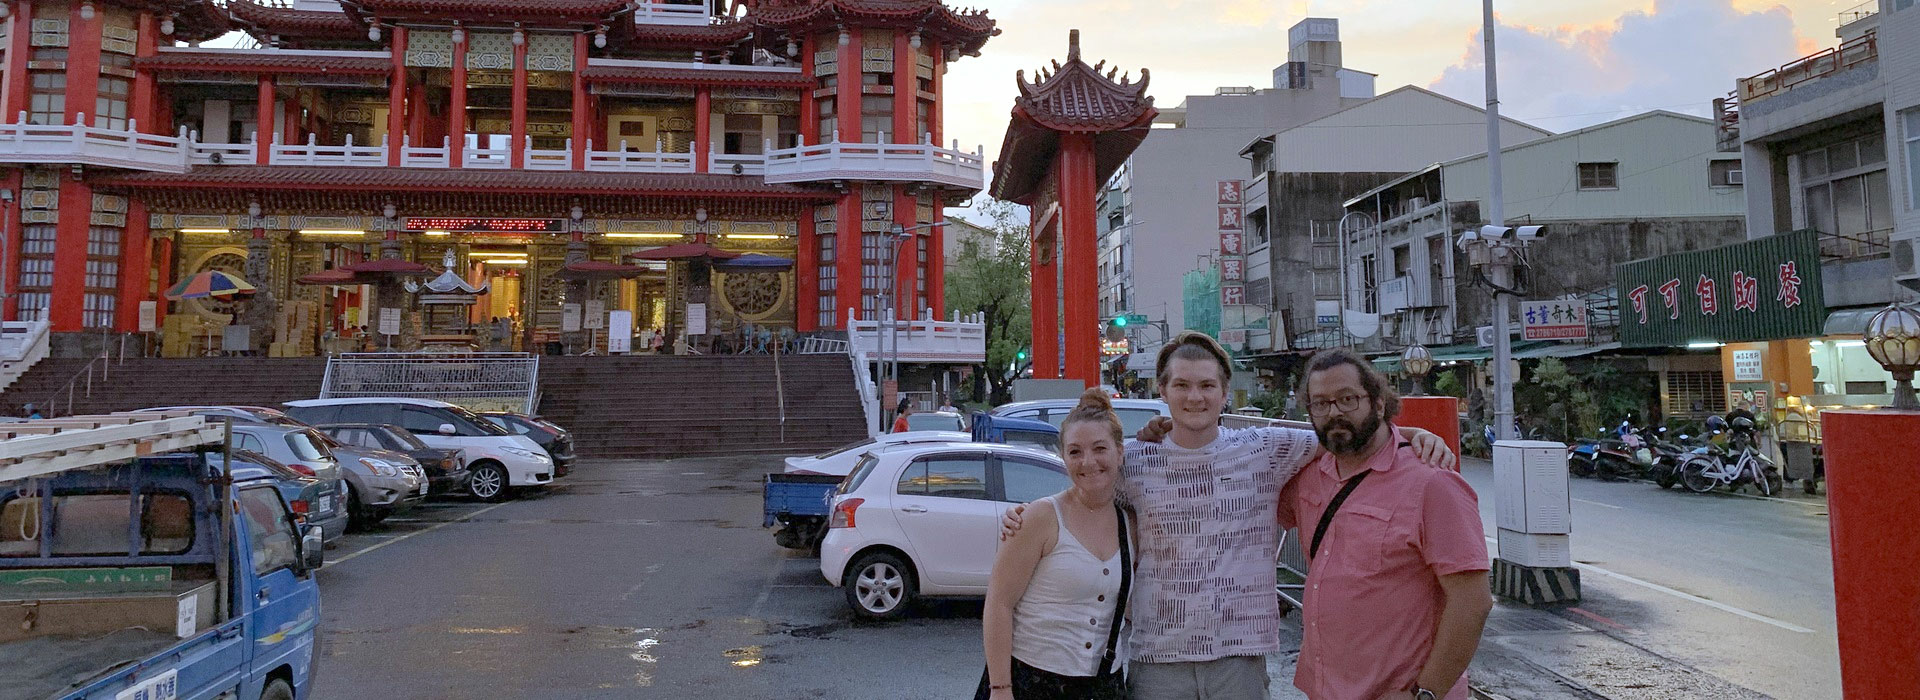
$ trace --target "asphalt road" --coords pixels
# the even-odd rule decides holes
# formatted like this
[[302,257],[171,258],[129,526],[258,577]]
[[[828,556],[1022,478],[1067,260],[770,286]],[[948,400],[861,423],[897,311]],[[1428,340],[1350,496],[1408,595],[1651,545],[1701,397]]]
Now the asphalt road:
[[[498,505],[443,501],[394,519],[384,530],[347,536],[319,574],[325,608],[317,698],[450,698],[949,698],[969,696],[979,673],[979,602],[931,602],[905,621],[877,626],[854,621],[837,589],[827,588],[812,557],[777,547],[760,524],[759,481],[776,457],[588,462],[548,491]],[[1482,652],[1524,656],[1525,667],[1546,668],[1613,697],[1672,697],[1656,691],[1631,692],[1652,670],[1705,674],[1781,699],[1838,697],[1838,672],[1826,527],[1823,505],[1698,496],[1641,484],[1574,480],[1575,546],[1587,595],[1581,606],[1555,615],[1569,633],[1491,639]],[[1489,533],[1493,531],[1491,469],[1469,460],[1465,473],[1479,491]],[[1277,698],[1289,697],[1290,652],[1274,656]],[[1622,642],[1606,652],[1590,642],[1593,629]],[[1509,697],[1550,697],[1523,691]]]
[[[1573,503],[1572,554],[1582,572],[1583,604],[1562,614],[1635,646],[1776,698],[1816,700],[1839,697],[1839,670],[1829,535],[1824,500],[1799,496],[1769,500],[1723,495],[1699,495],[1638,482],[1604,482],[1576,478],[1571,481]],[[1487,533],[1494,533],[1492,469],[1489,462],[1469,459],[1462,472],[1479,493]]]

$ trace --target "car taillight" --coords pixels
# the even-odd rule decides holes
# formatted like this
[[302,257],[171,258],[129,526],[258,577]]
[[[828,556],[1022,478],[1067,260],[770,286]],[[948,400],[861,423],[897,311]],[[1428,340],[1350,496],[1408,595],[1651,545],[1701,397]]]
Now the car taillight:
[[309,505],[307,501],[303,499],[294,499],[290,505],[291,509],[294,514],[303,516],[309,512]]
[[864,498],[848,498],[835,505],[829,519],[828,528],[851,528],[856,526],[855,514],[858,507],[864,503]]
[[286,466],[306,476],[312,477],[317,476],[316,470],[309,466],[297,463],[291,463]]

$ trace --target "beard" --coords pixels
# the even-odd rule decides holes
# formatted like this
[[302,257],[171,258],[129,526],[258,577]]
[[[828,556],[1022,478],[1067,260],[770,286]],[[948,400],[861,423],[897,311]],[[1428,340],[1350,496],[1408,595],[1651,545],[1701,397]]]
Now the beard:
[[[1351,455],[1361,453],[1371,441],[1381,426],[1381,421],[1377,412],[1369,411],[1365,419],[1357,425],[1343,415],[1330,417],[1322,423],[1315,425],[1315,431],[1321,445],[1330,452],[1339,455]],[[1336,430],[1343,432],[1343,436],[1332,435]]]

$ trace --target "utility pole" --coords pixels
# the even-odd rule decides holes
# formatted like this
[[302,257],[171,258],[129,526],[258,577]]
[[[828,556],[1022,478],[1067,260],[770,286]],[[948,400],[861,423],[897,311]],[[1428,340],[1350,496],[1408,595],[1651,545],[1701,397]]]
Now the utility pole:
[[[1514,439],[1513,377],[1511,371],[1511,349],[1509,323],[1511,299],[1503,290],[1512,288],[1513,259],[1510,248],[1494,249],[1487,273],[1494,287],[1494,365],[1495,437],[1502,440]],[[1487,214],[1488,224],[1496,228],[1504,225],[1499,106],[1497,78],[1493,0],[1483,0],[1483,28],[1487,132],[1487,166],[1490,179]]]

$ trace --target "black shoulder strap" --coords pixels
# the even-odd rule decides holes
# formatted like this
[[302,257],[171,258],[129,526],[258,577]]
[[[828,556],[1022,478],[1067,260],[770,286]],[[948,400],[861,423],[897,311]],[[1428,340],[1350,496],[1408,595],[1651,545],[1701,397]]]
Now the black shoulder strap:
[[1124,509],[1117,502],[1115,505],[1119,536],[1120,567],[1122,571],[1120,588],[1116,600],[1115,611],[1109,627],[1109,631],[1102,663],[1098,673],[1103,676],[1113,673],[1116,663],[1116,648],[1122,622],[1127,610],[1126,606],[1130,589],[1132,567],[1130,554],[1129,529]]
[[1311,542],[1311,547],[1306,551],[1309,561],[1317,553],[1326,531],[1332,520],[1345,501],[1361,482],[1372,472],[1368,470],[1360,473],[1351,478],[1346,484],[1332,499],[1322,514],[1314,531]]

